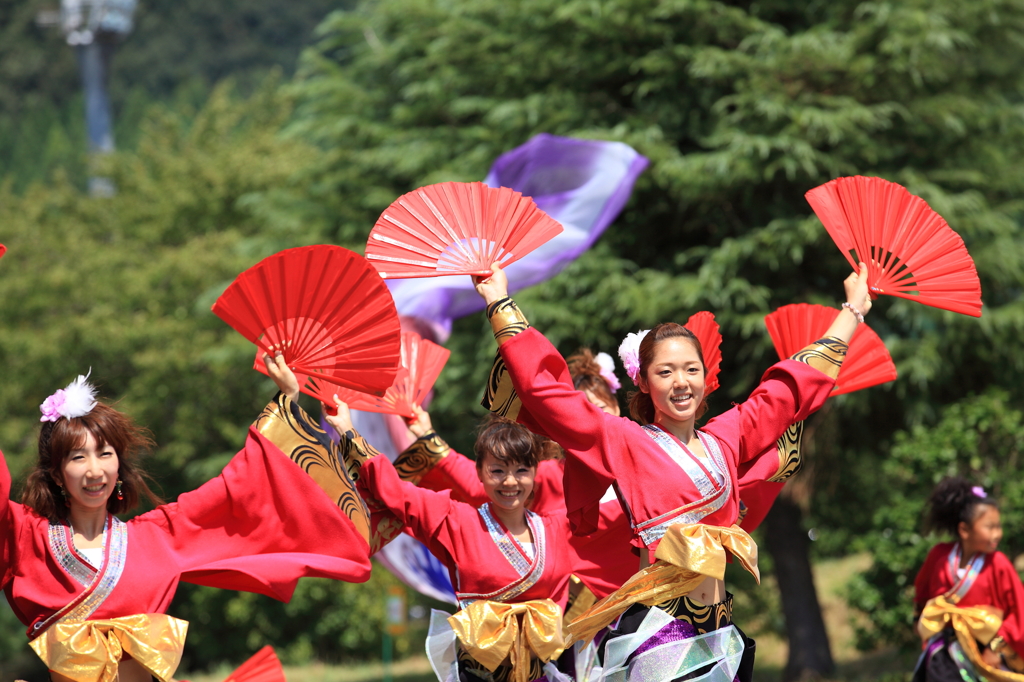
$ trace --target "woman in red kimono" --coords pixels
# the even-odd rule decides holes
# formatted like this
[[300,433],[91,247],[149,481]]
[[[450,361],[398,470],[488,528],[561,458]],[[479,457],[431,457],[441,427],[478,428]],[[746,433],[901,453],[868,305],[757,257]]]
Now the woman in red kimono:
[[[632,530],[610,486],[602,498],[598,530],[586,537],[572,536],[571,543],[577,555],[574,566],[570,602],[566,615],[583,612],[593,604],[596,598],[603,598],[617,589],[636,571],[636,560],[627,553]],[[451,449],[432,428],[429,414],[416,407],[418,418],[408,426],[416,440],[394,461],[402,479],[432,490],[450,490],[454,499],[478,506],[488,501],[487,493],[473,461]],[[597,408],[615,416],[621,414],[615,392],[621,387],[614,373],[614,361],[604,353],[595,356],[588,348],[566,358],[574,386]],[[556,445],[554,457],[539,462],[528,508],[538,514],[565,514],[562,449]]]
[[[282,395],[270,404],[248,433],[247,443],[220,475],[194,491],[125,522],[116,515],[130,512],[143,497],[159,503],[148,487],[135,459],[153,443],[127,415],[95,400],[93,388],[81,377],[43,403],[37,465],[26,482],[21,504],[9,500],[12,479],[0,453],[0,583],[15,614],[27,627],[31,645],[47,665],[55,682],[148,682],[152,678],[169,682],[180,660],[188,623],[165,614],[180,580],[202,585],[255,592],[288,601],[300,576],[313,576],[360,582],[369,578],[369,547],[353,522],[290,457],[292,440],[303,439],[306,468],[314,469],[312,423]],[[309,425],[301,434],[286,435],[282,422]],[[359,502],[349,481],[348,507]]]
[[930,496],[927,523],[930,529],[950,534],[955,541],[938,544],[931,549],[915,580],[915,608],[918,632],[924,643],[924,650],[915,671],[914,682],[936,682],[974,680],[1024,682],[1024,589],[1011,561],[997,548],[1002,536],[998,505],[981,487],[972,485],[963,478],[953,477],[942,480]]
[[[726,677],[752,675],[752,655],[742,662],[745,639],[731,623],[731,599],[723,585],[727,550],[756,576],[756,544],[735,524],[739,513],[738,472],[759,456],[773,452],[776,441],[791,424],[805,418],[821,406],[829,394],[855,328],[870,307],[865,266],[845,280],[847,300],[824,338],[803,351],[801,361],[785,360],[769,369],[750,398],[697,429],[695,420],[704,412],[704,365],[698,340],[683,326],[672,323],[658,325],[641,339],[625,368],[641,389],[630,398],[630,411],[639,423],[601,413],[573,388],[564,360],[546,339],[530,325],[507,294],[507,279],[497,264],[488,280],[476,280],[499,346],[499,356],[488,385],[491,410],[512,404],[507,390],[502,393],[502,374],[507,374],[522,406],[513,417],[535,432],[555,440],[566,450],[565,491],[568,516],[576,533],[592,533],[598,516],[600,496],[613,484],[633,528],[632,544],[640,555],[640,572],[568,627],[574,639],[587,640],[622,614],[618,633],[640,631],[652,634],[636,649],[613,647],[614,636],[606,640],[605,671],[620,667],[644,673],[649,665],[661,669],[670,657],[682,663],[657,677],[665,681],[718,668]],[[711,656],[690,656],[698,650],[711,650]]]
[[[570,532],[565,514],[539,514],[528,510],[543,441],[522,427],[505,420],[493,420],[481,429],[475,444],[477,474],[488,500],[478,507],[454,500],[450,492],[432,491],[402,480],[390,460],[371,451],[357,470],[357,487],[376,519],[389,518],[425,545],[448,569],[461,610],[445,621],[434,614],[427,651],[441,682],[490,680],[524,682],[542,677],[542,664],[562,653],[562,613],[568,598],[568,584],[574,556],[568,546]],[[325,418],[348,441],[357,440],[346,405],[338,402],[338,415]]]

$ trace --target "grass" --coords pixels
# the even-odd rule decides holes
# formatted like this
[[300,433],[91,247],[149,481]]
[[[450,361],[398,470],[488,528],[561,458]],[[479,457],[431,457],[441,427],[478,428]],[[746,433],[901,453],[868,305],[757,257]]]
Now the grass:
[[[815,580],[837,670],[833,680],[844,682],[908,682],[916,657],[893,650],[884,650],[867,654],[857,651],[854,645],[854,621],[864,615],[850,610],[842,596],[843,590],[854,574],[867,568],[872,560],[866,553],[840,559],[820,562],[814,566]],[[419,655],[395,662],[388,676],[382,663],[337,666],[318,664],[284,668],[288,682],[373,682],[389,678],[393,682],[432,682],[436,679],[425,656]],[[788,653],[788,646],[784,639],[774,634],[758,634],[757,639],[757,653],[755,676],[756,682],[780,682]],[[210,673],[192,676],[182,671],[175,677],[193,682],[223,682],[232,669],[225,667]]]

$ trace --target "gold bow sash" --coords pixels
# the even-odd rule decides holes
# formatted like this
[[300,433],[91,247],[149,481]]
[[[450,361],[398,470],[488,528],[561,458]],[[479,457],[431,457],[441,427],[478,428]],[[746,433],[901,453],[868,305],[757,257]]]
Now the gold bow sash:
[[41,635],[30,642],[31,647],[50,669],[77,682],[114,682],[118,675],[118,665],[125,653],[142,665],[161,682],[169,682],[180,662],[188,626],[188,622],[162,614],[137,614],[105,620],[94,620],[53,624]]
[[564,647],[562,632],[562,610],[551,598],[517,603],[508,603],[482,600],[473,602],[449,618],[448,621],[462,646],[473,658],[492,673],[507,657],[512,668],[512,681],[528,682],[530,655],[535,655],[544,663],[559,655]]
[[1024,674],[996,669],[984,662],[977,642],[987,645],[996,636],[1003,621],[1003,612],[993,607],[959,607],[949,602],[942,595],[928,601],[921,614],[919,628],[929,639],[943,630],[947,624],[952,626],[963,651],[974,666],[985,678],[994,682],[1024,682]]
[[676,524],[668,528],[655,553],[656,563],[639,571],[617,590],[597,603],[568,626],[570,636],[566,646],[576,641],[588,641],[632,605],[638,603],[651,606],[688,594],[707,578],[724,579],[726,564],[726,550],[738,558],[743,567],[760,580],[757,564],[757,547],[751,536],[737,526],[724,527],[701,524]]

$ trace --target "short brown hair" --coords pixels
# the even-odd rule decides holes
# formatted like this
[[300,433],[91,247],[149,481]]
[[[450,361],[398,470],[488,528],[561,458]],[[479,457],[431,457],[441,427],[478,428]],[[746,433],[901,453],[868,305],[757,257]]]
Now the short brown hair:
[[[639,361],[638,380],[645,377],[652,361],[657,343],[670,338],[683,338],[688,340],[694,345],[706,376],[707,370],[700,341],[693,332],[684,326],[677,323],[669,322],[660,324],[651,329],[644,337],[639,346]],[[642,424],[651,424],[655,418],[655,408],[649,393],[638,390],[629,394],[629,408],[631,416]],[[707,402],[703,398],[697,409],[696,417],[701,417],[708,409]]]
[[580,391],[589,391],[609,405],[617,403],[614,392],[608,382],[601,374],[601,367],[597,362],[593,353],[589,348],[582,348],[566,359],[567,365],[575,388]]
[[163,503],[148,487],[144,473],[136,463],[137,457],[152,448],[154,444],[148,431],[136,425],[130,417],[103,403],[98,403],[87,415],[70,419],[63,418],[43,424],[39,435],[37,464],[28,477],[21,499],[22,503],[53,522],[68,517],[69,507],[58,482],[64,464],[71,451],[84,445],[87,433],[92,434],[98,444],[109,444],[118,455],[122,500],[112,493],[107,503],[107,510],[113,514],[125,513],[135,508],[143,496],[155,505]]
[[517,464],[528,467],[536,467],[544,447],[544,440],[519,424],[501,417],[491,416],[486,419],[481,426],[474,447],[477,471],[482,469],[484,457],[488,453],[500,462],[508,464]]

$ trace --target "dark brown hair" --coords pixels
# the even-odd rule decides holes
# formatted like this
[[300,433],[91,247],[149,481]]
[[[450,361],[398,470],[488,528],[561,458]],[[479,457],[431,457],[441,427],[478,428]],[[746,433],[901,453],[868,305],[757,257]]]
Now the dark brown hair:
[[972,484],[962,477],[956,476],[945,478],[936,485],[927,502],[926,529],[950,533],[954,538],[958,537],[959,523],[964,522],[970,527],[983,511],[983,507],[989,506],[998,509],[997,503],[990,497],[981,497],[975,494]]
[[53,422],[44,422],[39,435],[37,464],[28,477],[21,499],[22,503],[53,522],[67,517],[70,508],[58,482],[64,464],[71,451],[82,446],[89,432],[101,446],[105,443],[113,447],[118,457],[119,469],[118,476],[122,483],[122,500],[117,499],[116,493],[111,495],[107,503],[107,510],[113,514],[125,513],[135,508],[143,496],[156,506],[163,503],[148,487],[144,474],[136,463],[137,457],[152,448],[154,444],[148,431],[136,425],[128,416],[105,404],[99,402],[87,415],[70,419],[61,418]]
[[[691,331],[682,325],[671,322],[658,324],[646,334],[639,346],[639,370],[638,379],[645,377],[652,361],[657,343],[670,338],[683,338],[689,340],[694,346],[706,374],[707,370],[700,341]],[[638,390],[630,393],[628,403],[631,416],[642,424],[651,424],[655,418],[655,408],[649,393]],[[697,409],[696,416],[701,417],[708,409],[707,402],[703,398]]]
[[500,417],[490,416],[481,425],[474,447],[477,471],[482,470],[484,458],[488,453],[497,460],[506,464],[517,464],[528,467],[536,467],[544,447],[543,439],[515,422]]
[[582,391],[589,391],[609,405],[617,403],[615,395],[607,381],[601,374],[601,367],[597,362],[593,353],[589,348],[582,348],[566,359],[567,364],[575,389]]

